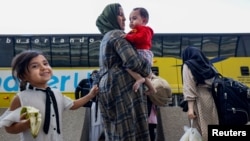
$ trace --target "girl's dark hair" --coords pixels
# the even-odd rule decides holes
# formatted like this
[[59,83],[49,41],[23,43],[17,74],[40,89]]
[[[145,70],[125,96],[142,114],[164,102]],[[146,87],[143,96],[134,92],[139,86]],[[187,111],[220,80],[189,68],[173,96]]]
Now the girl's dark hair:
[[134,10],[139,10],[140,16],[144,18],[148,21],[149,19],[149,13],[148,12],[145,8],[141,7],[137,7],[132,10],[136,11]]
[[18,82],[20,82],[20,91],[25,90],[27,83],[27,81],[25,80],[23,80],[25,76],[25,74],[29,72],[29,71],[28,67],[30,62],[33,58],[39,56],[37,55],[42,55],[44,56],[42,52],[33,50],[26,50],[22,52],[14,57],[11,64],[12,70],[12,77]]

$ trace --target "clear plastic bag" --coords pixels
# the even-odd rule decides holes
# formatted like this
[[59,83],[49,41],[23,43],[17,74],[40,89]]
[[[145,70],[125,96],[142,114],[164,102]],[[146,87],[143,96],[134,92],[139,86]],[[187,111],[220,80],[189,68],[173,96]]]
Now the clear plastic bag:
[[180,141],[202,141],[202,137],[198,130],[197,129],[192,127],[193,123],[193,120],[191,120],[191,127],[185,126],[184,125],[184,130],[185,132],[183,136],[181,137]]

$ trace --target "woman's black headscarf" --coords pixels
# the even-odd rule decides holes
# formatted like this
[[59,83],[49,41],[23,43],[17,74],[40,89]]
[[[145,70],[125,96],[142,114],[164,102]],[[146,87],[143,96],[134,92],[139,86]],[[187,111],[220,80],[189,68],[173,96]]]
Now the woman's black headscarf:
[[96,25],[101,33],[104,35],[106,33],[111,30],[117,29],[121,29],[120,25],[118,24],[117,17],[120,11],[119,12],[119,7],[120,7],[122,6],[118,3],[112,3],[114,4],[110,4],[106,6],[102,12],[98,17],[96,21]]
[[186,64],[189,68],[190,69],[192,74],[194,77],[197,84],[203,84],[205,83],[204,80],[209,79],[215,76],[216,73],[215,72],[213,68],[213,65],[209,62],[208,58],[204,55],[202,51],[195,47],[187,47],[183,52],[182,56],[183,64]]

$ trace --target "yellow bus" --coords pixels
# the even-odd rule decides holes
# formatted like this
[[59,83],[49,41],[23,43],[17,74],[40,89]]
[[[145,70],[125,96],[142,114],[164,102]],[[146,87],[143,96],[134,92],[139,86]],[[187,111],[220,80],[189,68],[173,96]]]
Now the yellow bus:
[[[0,107],[8,107],[12,98],[19,89],[18,85],[11,76],[11,69],[10,67],[12,58],[21,51],[29,49],[41,50],[45,53],[55,73],[49,83],[50,86],[59,88],[62,92],[64,94],[74,99],[74,91],[79,81],[82,79],[88,78],[93,69],[98,69],[99,55],[99,45],[102,38],[102,34],[41,34],[36,35],[0,35]],[[152,50],[154,54],[154,63],[152,70],[160,76],[166,79],[169,83],[172,89],[173,95],[173,104],[177,106],[182,96],[182,89],[181,66],[182,65],[181,54],[183,49],[188,46],[194,46],[201,49],[219,71],[222,75],[231,77],[249,86],[250,86],[250,78],[249,74],[250,60],[250,33],[228,33],[224,34],[220,33],[213,34],[211,33],[207,34],[194,33],[190,34],[155,34],[152,43]]]

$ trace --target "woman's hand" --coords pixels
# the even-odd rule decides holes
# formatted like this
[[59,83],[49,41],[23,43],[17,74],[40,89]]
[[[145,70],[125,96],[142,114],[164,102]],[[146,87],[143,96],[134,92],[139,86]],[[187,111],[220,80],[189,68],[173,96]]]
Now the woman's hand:
[[194,108],[194,101],[192,100],[188,100],[188,109],[187,114],[189,119],[193,119],[196,118],[196,115],[193,108]]
[[188,114],[188,118],[191,119],[197,118],[196,117],[195,112],[194,113],[193,109],[189,109],[187,113]]

